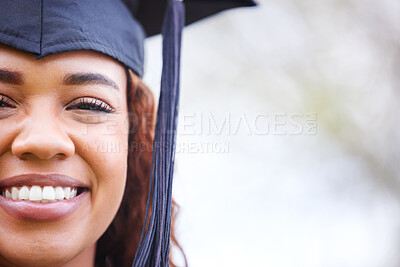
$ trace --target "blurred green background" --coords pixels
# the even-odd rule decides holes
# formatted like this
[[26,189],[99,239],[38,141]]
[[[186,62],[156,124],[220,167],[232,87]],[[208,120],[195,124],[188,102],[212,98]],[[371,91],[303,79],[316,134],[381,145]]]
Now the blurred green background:
[[[389,267],[400,266],[400,214],[399,210],[400,190],[400,0],[347,0],[298,1],[292,0],[267,1],[263,0],[259,7],[236,9],[187,27],[184,32],[182,58],[182,77],[174,191],[175,198],[181,206],[177,232],[191,266],[352,267]],[[144,79],[158,97],[161,62],[161,38],[156,36],[147,41],[146,75]],[[182,263],[181,257],[176,253],[176,261]]]

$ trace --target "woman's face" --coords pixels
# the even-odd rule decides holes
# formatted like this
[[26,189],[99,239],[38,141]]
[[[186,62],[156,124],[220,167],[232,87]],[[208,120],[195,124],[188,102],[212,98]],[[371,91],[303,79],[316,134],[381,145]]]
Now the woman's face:
[[[0,196],[0,266],[58,266],[77,258],[89,251],[93,252],[94,244],[114,218],[122,199],[126,180],[128,135],[128,117],[126,93],[126,76],[123,66],[111,58],[96,52],[88,51],[75,51],[51,55],[38,60],[33,55],[15,50],[4,46],[0,47],[0,187],[5,196]],[[77,197],[70,192],[77,188]]]

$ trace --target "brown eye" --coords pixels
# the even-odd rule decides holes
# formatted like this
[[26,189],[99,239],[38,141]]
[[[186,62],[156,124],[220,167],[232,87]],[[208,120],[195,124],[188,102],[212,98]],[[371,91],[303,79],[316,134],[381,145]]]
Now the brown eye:
[[67,110],[76,109],[84,110],[95,111],[110,113],[114,111],[114,109],[109,105],[103,101],[99,99],[95,98],[80,98],[80,99],[73,101],[73,102],[70,106],[66,108]]
[[0,108],[16,108],[16,107],[13,103],[13,102],[9,97],[2,95],[0,97]]

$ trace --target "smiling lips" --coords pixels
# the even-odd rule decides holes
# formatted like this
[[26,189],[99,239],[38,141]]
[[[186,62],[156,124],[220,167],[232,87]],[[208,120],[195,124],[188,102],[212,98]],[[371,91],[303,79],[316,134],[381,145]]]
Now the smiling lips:
[[37,220],[55,220],[63,218],[73,213],[78,208],[89,192],[88,186],[73,178],[65,175],[57,174],[23,174],[25,175],[15,176],[0,181],[0,186],[2,194],[0,197],[0,206],[10,215],[18,219]]

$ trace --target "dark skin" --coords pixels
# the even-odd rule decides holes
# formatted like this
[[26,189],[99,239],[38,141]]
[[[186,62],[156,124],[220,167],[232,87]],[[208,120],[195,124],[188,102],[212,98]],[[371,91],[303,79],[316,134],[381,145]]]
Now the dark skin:
[[38,60],[33,55],[0,45],[0,70],[7,71],[2,73],[0,81],[0,94],[3,100],[0,108],[0,181],[9,177],[25,173],[59,173],[71,176],[87,185],[89,192],[79,208],[65,218],[45,221],[28,220],[12,217],[0,207],[0,230],[0,266],[94,266],[95,243],[112,221],[122,200],[126,181],[128,136],[126,88],[127,82],[124,68],[119,62],[103,54],[91,51],[74,51],[51,55]]

